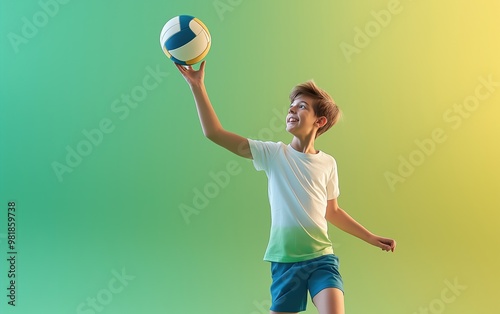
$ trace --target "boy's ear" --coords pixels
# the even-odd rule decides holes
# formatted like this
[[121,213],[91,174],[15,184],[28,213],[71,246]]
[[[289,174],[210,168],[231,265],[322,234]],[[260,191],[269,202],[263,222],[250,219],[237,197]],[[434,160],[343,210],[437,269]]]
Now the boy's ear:
[[324,116],[317,118],[316,123],[319,129],[320,128],[327,124],[327,118]]

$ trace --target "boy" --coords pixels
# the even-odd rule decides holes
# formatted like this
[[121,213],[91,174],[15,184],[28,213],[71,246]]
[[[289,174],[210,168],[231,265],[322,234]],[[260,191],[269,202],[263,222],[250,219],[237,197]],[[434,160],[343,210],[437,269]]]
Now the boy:
[[344,299],[342,279],[338,270],[338,258],[333,253],[333,249],[327,233],[327,221],[341,229],[385,251],[394,251],[396,243],[393,239],[385,238],[374,235],[357,222],[338,206],[337,199],[339,193],[336,164],[334,158],[314,148],[315,139],[336,123],[340,115],[340,111],[331,97],[312,82],[306,82],[295,87],[290,95],[291,104],[286,119],[286,130],[294,136],[289,145],[271,142],[263,142],[245,138],[225,130],[222,126],[211,104],[204,84],[205,60],[197,71],[190,66],[186,67],[175,64],[188,83],[193,94],[204,135],[217,144],[240,156],[252,159],[256,169],[265,171],[268,177],[268,189],[271,208],[271,233],[264,260],[271,262],[272,281],[271,292],[272,297],[271,314],[286,313],[295,313],[306,310],[307,290],[320,314],[344,314]]

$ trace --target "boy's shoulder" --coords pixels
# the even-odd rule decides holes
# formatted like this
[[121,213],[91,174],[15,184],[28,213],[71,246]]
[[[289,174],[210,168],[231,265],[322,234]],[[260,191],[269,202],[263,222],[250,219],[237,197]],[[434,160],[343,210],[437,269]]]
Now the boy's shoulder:
[[321,151],[322,153],[325,157],[333,159],[335,162],[335,159],[332,154],[328,153],[324,151]]
[[329,161],[330,162],[334,164],[335,168],[337,163],[335,158],[332,154],[324,152],[325,151],[321,151],[322,154],[324,159]]
[[254,146],[261,147],[267,147],[273,149],[277,149],[281,148],[286,147],[286,144],[280,141],[267,141],[254,139],[248,138],[249,144]]
[[272,145],[285,144],[281,141],[264,140],[249,138],[248,138],[248,140],[257,143],[263,143],[267,145]]

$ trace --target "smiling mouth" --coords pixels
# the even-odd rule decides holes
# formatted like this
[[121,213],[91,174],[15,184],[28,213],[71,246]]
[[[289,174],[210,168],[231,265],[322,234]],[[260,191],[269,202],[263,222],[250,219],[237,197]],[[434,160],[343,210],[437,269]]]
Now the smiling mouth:
[[291,123],[298,122],[298,119],[293,117],[291,117],[287,119],[287,123]]

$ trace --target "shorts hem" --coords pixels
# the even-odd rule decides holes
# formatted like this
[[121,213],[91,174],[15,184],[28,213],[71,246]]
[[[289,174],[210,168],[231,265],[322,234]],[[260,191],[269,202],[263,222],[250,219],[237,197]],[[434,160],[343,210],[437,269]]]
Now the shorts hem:
[[328,284],[330,285],[325,285],[325,286],[320,288],[317,292],[314,293],[314,296],[311,292],[311,299],[312,299],[319,293],[323,290],[326,289],[330,288],[334,288],[339,289],[345,295],[343,287],[344,286],[334,285]]
[[301,312],[306,311],[306,308],[301,308],[297,310],[295,309],[279,309],[271,307],[270,310],[276,312]]

